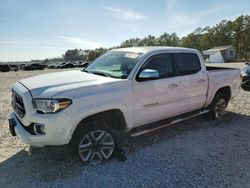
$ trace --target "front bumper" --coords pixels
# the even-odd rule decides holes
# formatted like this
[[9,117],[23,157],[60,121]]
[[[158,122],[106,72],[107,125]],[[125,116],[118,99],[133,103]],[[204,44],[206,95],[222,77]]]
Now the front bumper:
[[[40,147],[58,145],[63,145],[68,144],[71,138],[70,138],[72,127],[72,121],[71,117],[62,111],[54,114],[40,114],[35,111],[33,107],[31,102],[33,98],[32,97],[28,89],[18,82],[14,84],[13,89],[20,97],[22,99],[23,105],[25,109],[25,114],[22,118],[17,112],[12,112],[9,116],[10,131],[12,132],[12,135],[16,135],[25,143],[33,146]],[[34,126],[39,124],[44,126],[43,132],[44,134],[40,134],[40,132],[34,129]]]
[[[41,123],[45,125],[45,134],[38,135],[34,135],[27,131],[27,126],[23,125],[21,121],[19,120],[15,114],[15,112],[12,112],[9,116],[9,123],[10,133],[14,136],[18,136],[21,140],[23,142],[29,145],[39,147],[49,146],[62,145],[68,144],[68,139],[66,138],[67,132],[70,127],[69,125],[70,119],[70,117],[63,113],[64,112],[60,113],[60,117],[57,117],[59,116],[55,114],[55,118],[54,120],[48,117],[48,116],[41,119],[34,118],[33,120],[36,122]],[[39,120],[41,121],[36,121]]]

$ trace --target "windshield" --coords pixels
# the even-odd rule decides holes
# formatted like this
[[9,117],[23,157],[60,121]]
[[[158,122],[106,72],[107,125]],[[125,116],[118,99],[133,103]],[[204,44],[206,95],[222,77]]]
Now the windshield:
[[109,77],[117,78],[126,79],[136,63],[139,58],[142,54],[142,53],[122,52],[116,52],[112,51],[114,52],[109,52],[103,55],[97,59],[92,63],[85,69],[83,71],[94,74],[96,74]]

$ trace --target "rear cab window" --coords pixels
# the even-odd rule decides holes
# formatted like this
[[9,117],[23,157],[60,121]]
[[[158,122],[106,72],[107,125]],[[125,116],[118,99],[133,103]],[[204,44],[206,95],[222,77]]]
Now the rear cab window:
[[194,74],[200,71],[201,70],[201,66],[199,58],[196,53],[173,53],[172,56],[174,61],[175,73],[176,71],[176,76],[180,76]]

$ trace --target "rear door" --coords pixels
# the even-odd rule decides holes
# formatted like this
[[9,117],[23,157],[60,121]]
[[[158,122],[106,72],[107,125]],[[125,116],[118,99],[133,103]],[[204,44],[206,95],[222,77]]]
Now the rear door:
[[179,90],[181,91],[179,94],[179,98],[180,102],[182,105],[182,110],[183,112],[187,112],[201,108],[202,108],[206,101],[206,98],[208,86],[208,79],[206,70],[202,69],[202,68],[198,55],[195,53],[173,53],[173,57],[175,68],[176,74],[180,79],[180,83]]

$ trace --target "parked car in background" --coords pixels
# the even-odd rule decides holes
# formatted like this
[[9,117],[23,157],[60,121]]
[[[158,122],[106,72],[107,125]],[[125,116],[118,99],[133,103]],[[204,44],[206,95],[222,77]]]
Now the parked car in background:
[[20,70],[23,70],[23,67],[27,65],[28,64],[23,63],[21,64],[19,64]]
[[34,64],[30,64],[23,66],[23,70],[44,70],[46,66],[38,63],[32,63]]
[[96,160],[104,161],[110,158],[116,149],[119,149],[119,140],[124,133],[133,136],[138,136],[199,115],[206,113],[213,119],[220,119],[223,115],[229,101],[240,92],[240,69],[213,67],[206,67],[205,62],[200,52],[194,49],[170,47],[136,47],[134,48],[124,48],[112,50],[99,57],[84,70],[65,71],[37,76],[21,80],[15,83],[12,89],[12,101],[13,111],[9,117],[9,124],[11,135],[20,137],[23,142],[38,147],[57,147],[68,146],[73,148],[83,162],[86,163]]
[[50,64],[46,67],[49,69],[56,69],[58,65],[59,64],[54,63],[52,64]]
[[86,62],[80,61],[76,62],[74,64],[75,67],[82,67],[82,68],[86,67],[89,63],[89,61],[84,61]]
[[0,71],[3,72],[7,72],[11,71],[11,67],[7,64],[0,64]]
[[16,64],[9,64],[11,71],[15,71],[15,72],[19,70],[20,70],[20,66]]
[[242,89],[246,91],[250,91],[250,64],[248,63],[246,63],[247,66],[241,70],[241,78],[242,76],[241,85]]
[[74,64],[69,62],[65,62],[67,63],[62,63],[57,66],[57,68],[61,69],[60,68],[62,69],[67,68],[74,68]]

